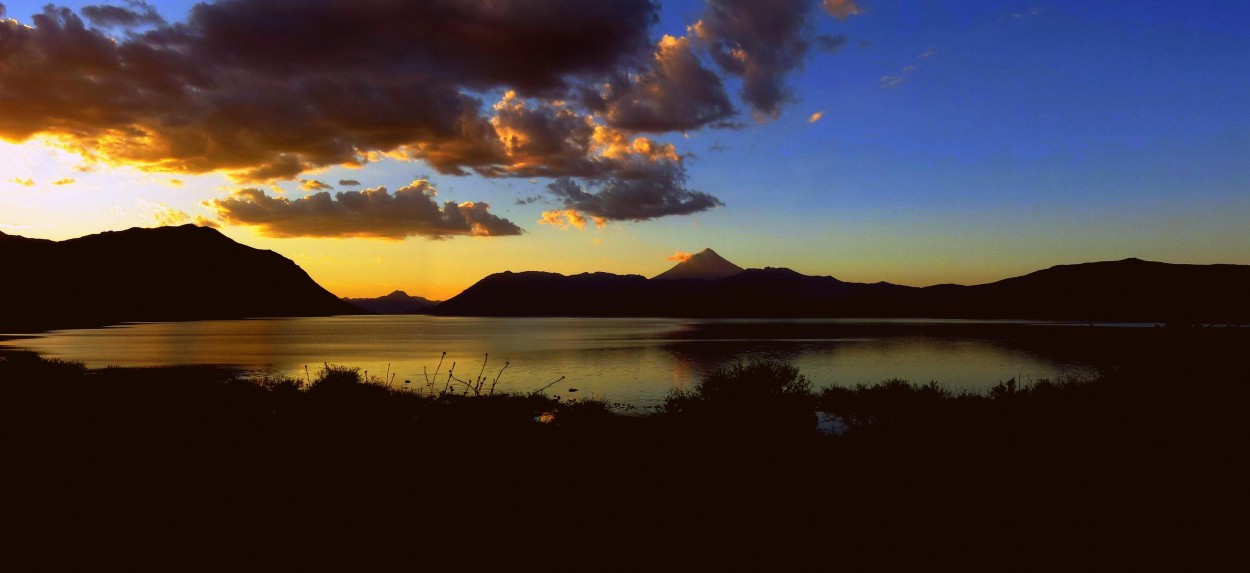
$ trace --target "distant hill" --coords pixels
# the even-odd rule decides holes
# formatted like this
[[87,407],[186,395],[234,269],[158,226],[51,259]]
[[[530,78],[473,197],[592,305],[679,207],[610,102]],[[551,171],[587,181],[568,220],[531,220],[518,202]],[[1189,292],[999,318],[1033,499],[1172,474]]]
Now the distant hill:
[[921,288],[883,283],[848,283],[832,277],[807,276],[785,268],[749,269],[715,280],[647,280],[640,276],[591,273],[569,276],[542,272],[502,273],[489,276],[453,298],[429,310],[432,314],[482,316],[623,316],[759,318],[840,317],[1012,318],[1093,321],[1191,322],[1250,323],[1250,265],[1182,265],[1131,260],[1057,266],[1022,276],[976,286],[943,285]]
[[375,298],[343,298],[344,301],[366,311],[379,314],[408,314],[415,313],[438,304],[439,301],[433,301],[422,297],[412,296],[401,290],[396,290],[384,296]]
[[360,313],[359,309],[344,302],[318,285],[295,263],[275,253],[244,246],[210,228],[187,225],[178,227],[140,228],[98,234],[58,242],[0,235],[0,265],[5,277],[0,283],[0,333],[145,321],[169,321],[277,316],[317,316]]
[[430,314],[456,316],[630,316],[663,315],[655,305],[664,302],[648,295],[652,290],[650,281],[639,275],[619,275],[608,273],[586,273],[569,276],[545,272],[530,271],[521,273],[504,272],[490,275],[451,299],[428,310]]
[[709,248],[693,255],[688,259],[679,263],[667,271],[652,278],[660,280],[672,280],[693,279],[714,280],[728,277],[743,271],[743,268],[725,259]]
[[1130,259],[1056,266],[1022,276],[971,287],[943,286],[926,289],[926,297],[920,300],[921,305],[934,308],[947,316],[986,317],[1015,317],[1112,321],[1201,322],[1250,323],[1250,266],[1225,264],[1205,265],[1173,264]]

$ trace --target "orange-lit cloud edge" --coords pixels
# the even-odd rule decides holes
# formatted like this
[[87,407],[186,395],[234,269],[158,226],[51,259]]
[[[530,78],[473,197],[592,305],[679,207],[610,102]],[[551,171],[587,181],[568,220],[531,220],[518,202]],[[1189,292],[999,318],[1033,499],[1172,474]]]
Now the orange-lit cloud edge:
[[[28,23],[0,19],[0,57],[30,64],[0,68],[0,83],[10,88],[6,113],[0,116],[0,139],[16,143],[34,139],[82,157],[91,169],[127,168],[181,176],[218,173],[244,186],[294,180],[313,195],[292,202],[250,187],[205,203],[217,224],[252,226],[268,237],[494,236],[516,234],[516,224],[491,214],[489,202],[465,201],[436,208],[444,222],[436,225],[428,204],[407,212],[413,219],[402,232],[395,228],[395,211],[357,207],[386,191],[329,193],[331,185],[305,176],[335,166],[360,168],[384,158],[423,162],[443,174],[503,178],[552,178],[548,193],[563,207],[543,214],[542,223],[584,230],[589,219],[599,229],[611,221],[641,221],[702,212],[724,204],[714,196],[688,187],[685,158],[674,145],[647,135],[733,125],[737,111],[724,85],[727,77],[744,81],[741,102],[759,122],[776,117],[787,97],[785,79],[802,62],[812,7],[792,2],[774,30],[744,30],[732,23],[775,9],[754,3],[728,3],[708,12],[683,36],[647,41],[657,6],[642,0],[590,6],[576,0],[562,0],[569,10],[556,10],[547,2],[464,3],[437,15],[417,6],[351,6],[351,17],[375,35],[344,34],[327,49],[325,37],[312,38],[279,23],[297,15],[305,22],[342,23],[346,7],[326,5],[272,5],[259,0],[240,1],[200,6],[185,23],[169,24],[146,4],[78,12],[49,5]],[[823,10],[841,19],[860,12],[855,2],[825,0]],[[471,42],[464,30],[488,31],[499,45]],[[497,103],[483,107],[477,95],[506,87]],[[285,208],[281,218],[259,216],[257,205]],[[777,62],[770,55],[776,48],[793,52],[793,62]],[[556,48],[532,39],[554,34],[567,42]],[[449,61],[437,58],[449,44],[462,50]],[[281,50],[255,50],[276,38],[284,39]],[[239,18],[243,11],[267,15],[263,20]],[[76,179],[62,176],[50,183],[69,186]],[[524,28],[507,23],[528,15]],[[35,183],[30,177],[12,179],[23,185]]]

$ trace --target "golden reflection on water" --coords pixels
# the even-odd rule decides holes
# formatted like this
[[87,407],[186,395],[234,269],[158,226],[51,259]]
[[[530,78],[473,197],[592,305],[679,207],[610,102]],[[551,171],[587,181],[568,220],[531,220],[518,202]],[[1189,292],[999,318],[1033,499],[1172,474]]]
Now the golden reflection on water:
[[690,363],[674,359],[671,363],[671,386],[674,388],[686,389],[692,386],[696,377],[696,374]]
[[[314,373],[325,363],[356,367],[379,375],[389,368],[400,386],[409,379],[413,388],[424,387],[445,351],[439,380],[455,362],[458,377],[479,373],[485,353],[489,353],[488,373],[508,362],[497,391],[529,392],[564,376],[548,393],[565,394],[569,388],[578,388],[578,395],[631,403],[643,408],[659,404],[672,387],[690,387],[703,373],[736,360],[778,359],[792,362],[818,386],[873,383],[894,377],[920,383],[936,380],[954,389],[982,390],[1002,380],[1052,378],[1067,372],[1082,373],[1082,364],[1039,354],[1017,342],[926,336],[883,336],[821,339],[805,335],[791,338],[784,324],[771,326],[767,338],[717,338],[716,329],[698,330],[707,324],[675,319],[578,319],[556,318],[509,319],[408,316],[369,316],[141,324],[101,329],[59,331],[43,336],[0,344],[30,349],[51,357],[83,362],[90,367],[120,366],[131,367],[197,364],[235,366],[256,375],[305,378],[305,365]],[[750,323],[735,327],[754,333]]]

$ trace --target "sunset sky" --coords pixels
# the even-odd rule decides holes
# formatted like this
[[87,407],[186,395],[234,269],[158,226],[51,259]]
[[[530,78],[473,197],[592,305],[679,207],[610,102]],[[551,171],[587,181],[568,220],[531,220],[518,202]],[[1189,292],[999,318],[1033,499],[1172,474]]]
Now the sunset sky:
[[378,296],[396,289],[431,298],[448,298],[490,273],[506,270],[659,274],[675,254],[709,247],[743,267],[778,266],[848,280],[918,285],[987,282],[1057,264],[1137,257],[1173,263],[1250,263],[1250,4],[1243,1],[1181,3],[1173,1],[893,2],[882,0],[550,0],[312,1],[278,0],[62,2],[0,0],[0,232],[59,240],[108,230],[193,222],[214,225],[240,243],[285,254],[338,296]]

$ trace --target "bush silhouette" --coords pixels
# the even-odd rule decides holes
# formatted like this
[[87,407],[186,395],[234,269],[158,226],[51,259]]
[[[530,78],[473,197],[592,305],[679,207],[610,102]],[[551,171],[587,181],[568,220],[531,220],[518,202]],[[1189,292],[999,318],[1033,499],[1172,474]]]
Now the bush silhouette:
[[816,424],[815,399],[809,379],[798,371],[797,367],[786,363],[769,360],[735,364],[721,367],[703,376],[691,390],[674,389],[665,400],[664,413],[676,419],[717,425],[724,430],[740,429],[767,432],[781,432],[812,431]]

